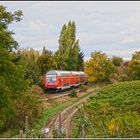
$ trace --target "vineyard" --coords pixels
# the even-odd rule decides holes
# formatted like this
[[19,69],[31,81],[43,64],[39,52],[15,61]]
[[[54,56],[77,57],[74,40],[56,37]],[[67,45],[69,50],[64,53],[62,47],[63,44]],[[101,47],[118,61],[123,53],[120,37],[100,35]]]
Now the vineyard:
[[[76,124],[73,130],[73,133],[71,137],[80,137],[82,136],[90,138],[95,137],[93,138],[100,137],[119,137],[123,138],[136,137],[140,137],[140,85],[140,81],[133,81],[131,82],[123,82],[103,87],[99,90],[95,96],[90,97],[90,98],[86,103],[83,109],[79,111],[73,120]],[[83,130],[82,127],[83,123],[84,125]],[[84,136],[82,132],[82,131],[84,131]]]

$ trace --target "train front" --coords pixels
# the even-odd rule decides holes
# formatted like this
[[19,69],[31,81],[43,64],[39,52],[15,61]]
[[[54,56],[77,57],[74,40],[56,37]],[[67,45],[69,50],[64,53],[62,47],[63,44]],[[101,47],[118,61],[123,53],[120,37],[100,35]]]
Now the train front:
[[44,77],[44,84],[46,91],[57,91],[58,83],[57,76],[57,72],[52,70],[52,71],[47,72]]

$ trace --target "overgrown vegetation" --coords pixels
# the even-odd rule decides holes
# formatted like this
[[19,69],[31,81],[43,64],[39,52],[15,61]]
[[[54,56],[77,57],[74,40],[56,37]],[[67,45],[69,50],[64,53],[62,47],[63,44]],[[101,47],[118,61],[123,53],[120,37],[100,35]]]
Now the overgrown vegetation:
[[[84,107],[84,109],[85,121],[87,117],[88,123],[87,127],[85,127],[86,132],[85,133],[85,137],[123,137],[127,138],[130,137],[140,137],[139,129],[140,127],[140,105],[139,107],[140,101],[140,81],[134,81],[130,82],[123,82],[107,86],[104,87],[99,90],[97,94],[89,99],[86,103]],[[84,117],[81,118],[81,115],[79,115],[78,119],[82,118]],[[77,129],[76,133],[78,131],[78,127]],[[80,137],[80,132],[79,135]]]

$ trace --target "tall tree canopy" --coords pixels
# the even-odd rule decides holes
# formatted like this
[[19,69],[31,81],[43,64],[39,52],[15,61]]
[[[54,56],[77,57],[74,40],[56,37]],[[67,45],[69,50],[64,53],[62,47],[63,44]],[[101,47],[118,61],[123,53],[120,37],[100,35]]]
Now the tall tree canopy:
[[22,11],[18,10],[20,11],[15,11],[14,13],[6,11],[6,7],[5,7],[1,5],[0,6],[0,48],[4,48],[8,50],[8,51],[12,51],[12,49],[16,49],[18,46],[18,44],[14,39],[12,35],[14,34],[13,32],[8,30],[8,28],[9,24],[13,23],[15,20],[15,22],[19,22],[22,18],[21,19],[22,13]]
[[0,6],[0,113],[1,111],[0,120],[0,130],[4,129],[4,127],[8,127],[6,125],[14,115],[13,114],[15,113],[13,107],[12,109],[11,101],[15,100],[21,96],[24,90],[25,91],[27,87],[27,84],[25,80],[24,79],[24,74],[25,70],[24,68],[19,61],[16,60],[16,57],[14,53],[11,53],[12,50],[17,48],[18,44],[17,43],[12,36],[13,33],[10,31],[8,29],[9,24],[10,24],[15,21],[17,22],[21,20],[22,13],[21,11],[17,11],[13,13],[9,12],[7,12],[5,7],[1,5]]
[[83,52],[80,51],[79,45],[79,41],[80,40],[76,39],[76,26],[74,20],[73,22],[69,21],[68,25],[64,24],[60,33],[59,40],[59,47],[57,51],[56,52],[56,59],[58,66],[59,69],[66,70],[83,70],[83,56],[84,58]]

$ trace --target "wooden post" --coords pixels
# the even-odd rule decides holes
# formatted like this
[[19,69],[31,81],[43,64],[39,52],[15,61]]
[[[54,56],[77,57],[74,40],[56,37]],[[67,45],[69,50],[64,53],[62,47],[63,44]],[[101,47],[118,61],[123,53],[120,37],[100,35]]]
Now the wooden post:
[[44,122],[44,135],[45,133],[45,128],[46,124],[44,120]]
[[83,120],[82,123],[83,121],[82,128],[82,138],[85,138],[85,123],[86,119],[84,111],[84,107],[83,109],[84,105],[84,103],[83,101],[82,108],[83,117],[82,120]]
[[59,116],[58,120],[59,118],[58,123],[58,135],[60,138],[61,130],[61,114],[60,112],[58,118]]
[[23,130],[20,130],[20,134],[19,132],[20,138],[23,138]]
[[25,116],[25,136],[27,139],[28,135],[28,116]]

